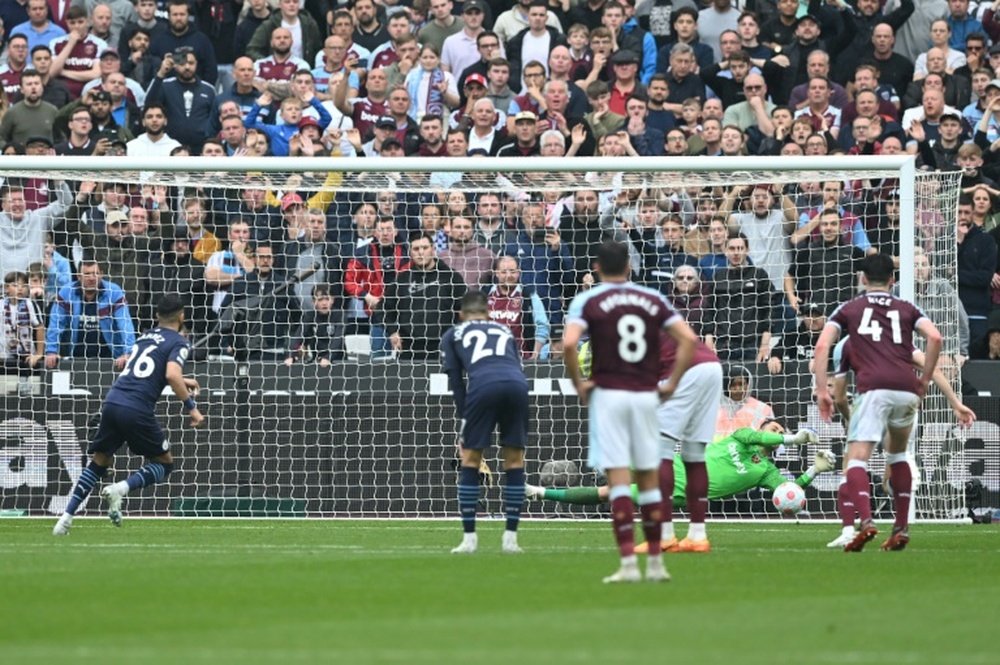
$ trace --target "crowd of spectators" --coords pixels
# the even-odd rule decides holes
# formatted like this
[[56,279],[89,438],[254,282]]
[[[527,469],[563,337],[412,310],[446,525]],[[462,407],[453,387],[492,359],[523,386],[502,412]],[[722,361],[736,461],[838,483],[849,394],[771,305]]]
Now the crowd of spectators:
[[[655,0],[247,0],[0,0],[0,141],[4,155],[332,157],[351,160],[409,156],[625,156],[913,154],[923,170],[963,170],[956,230],[935,191],[923,191],[918,217],[918,301],[963,312],[948,353],[958,361],[1000,349],[1000,273],[997,269],[1000,214],[1000,0]],[[662,290],[726,360],[764,362],[776,373],[787,359],[800,358],[834,306],[857,291],[856,261],[870,251],[899,255],[899,182],[854,180],[731,187],[673,187],[592,172],[575,180],[450,172],[373,176],[360,188],[333,172],[215,180],[210,173],[173,186],[107,179],[66,182],[7,176],[0,188],[0,273],[5,279],[3,349],[6,365],[53,366],[61,356],[105,356],[121,363],[137,330],[150,323],[156,295],[176,291],[189,299],[191,327],[207,352],[324,364],[344,357],[346,335],[369,335],[373,356],[430,357],[465,288],[488,290],[492,315],[512,327],[527,359],[556,356],[565,305],[578,290],[593,286],[593,247],[608,237],[631,243],[635,279]],[[958,294],[932,263],[958,236]]]

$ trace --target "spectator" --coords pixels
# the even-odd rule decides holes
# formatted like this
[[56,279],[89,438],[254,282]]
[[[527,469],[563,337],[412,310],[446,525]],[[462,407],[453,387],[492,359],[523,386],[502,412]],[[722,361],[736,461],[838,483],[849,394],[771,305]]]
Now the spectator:
[[830,105],[843,110],[850,102],[848,94],[844,87],[830,78],[830,57],[828,53],[818,49],[810,52],[806,59],[806,70],[808,78],[805,82],[795,86],[791,91],[788,102],[788,106],[797,111],[809,106],[809,86],[812,78],[823,78],[828,80],[830,91]]
[[43,87],[42,76],[35,70],[27,69],[22,72],[20,85],[23,99],[8,110],[0,121],[0,138],[5,144],[13,142],[25,143],[29,137],[36,136],[46,137],[51,143],[53,136],[53,126],[58,110],[51,104],[42,100]]
[[92,127],[92,122],[89,110],[85,107],[81,106],[75,109],[70,116],[69,131],[66,140],[55,145],[56,154],[81,156],[86,155],[96,155],[105,153],[110,146],[110,139],[106,138],[98,139],[104,144],[99,146],[91,139],[90,134]]
[[[195,334],[202,335],[208,331],[210,322],[214,320],[211,314],[204,288],[204,267],[203,262],[195,260],[191,252],[191,239],[187,230],[183,228],[176,228],[172,237],[168,235],[163,242],[164,246],[159,256],[155,258],[150,268],[150,291],[154,294],[173,294],[183,296],[189,302],[186,311],[191,316],[186,318]],[[149,312],[143,319],[150,319],[153,312]]]
[[[684,69],[692,72],[701,69],[707,69],[711,66],[715,59],[713,50],[711,46],[700,41],[697,30],[698,11],[692,7],[682,7],[673,12],[670,17],[673,39],[665,43],[658,52],[656,72],[668,72],[668,67],[675,68],[675,54],[685,54],[691,56],[691,62]],[[684,98],[696,96],[703,96],[703,91],[699,91],[697,95],[685,94]],[[688,48],[676,48],[682,46]]]
[[980,344],[986,338],[987,319],[992,308],[991,295],[991,285],[994,274],[998,272],[997,267],[997,244],[992,237],[984,232],[981,226],[974,223],[973,218],[971,196],[962,193],[959,200],[958,213],[958,274],[959,296],[969,320],[970,340],[970,347]]
[[821,223],[820,214],[827,209],[833,209],[837,211],[841,221],[840,238],[848,245],[852,245],[864,253],[874,253],[864,225],[858,217],[843,206],[844,189],[843,182],[835,180],[823,182],[820,198],[816,206],[804,211],[799,217],[798,228],[790,235],[790,243],[793,248],[800,248],[809,240],[816,240],[821,234],[819,228]]
[[41,45],[48,45],[54,40],[66,35],[66,30],[49,20],[49,10],[46,0],[28,0],[27,5],[28,20],[18,25],[10,26],[10,36],[23,35],[28,39],[27,49],[28,53],[35,47]]
[[181,224],[185,229],[192,258],[199,263],[205,264],[211,256],[222,249],[221,243],[211,231],[205,228],[208,215],[204,200],[196,196],[192,196],[184,199],[182,206],[183,214]]
[[514,137],[512,141],[504,145],[497,150],[497,156],[535,156],[539,154],[540,148],[536,129],[537,123],[537,116],[530,111],[522,111],[513,116],[514,128]]
[[[466,0],[462,6],[462,20],[463,26],[461,30],[447,37],[443,42],[441,50],[442,69],[452,73],[457,77],[462,76],[461,80],[465,81],[466,69],[482,60],[478,45],[478,36],[484,32],[483,24],[486,14],[486,4],[481,0]],[[495,49],[484,49],[491,54]],[[479,73],[485,77],[485,68]],[[491,33],[495,41],[497,39],[495,33]]]
[[385,216],[370,224],[365,222],[369,217],[365,209],[370,204],[362,204],[355,213],[354,220],[357,235],[346,262],[344,281],[344,295],[349,298],[348,316],[357,332],[370,333],[373,353],[381,353],[387,349],[386,333],[382,325],[369,325],[373,318],[379,319],[387,287],[397,281],[399,275],[410,268],[409,254],[393,219]]
[[0,368],[5,373],[27,374],[37,366],[44,357],[45,341],[45,330],[43,320],[43,315],[29,295],[28,288],[28,274],[20,271],[12,271],[4,274],[4,296],[0,301],[0,314],[4,318],[0,330]]
[[441,157],[447,155],[447,148],[445,144],[443,122],[442,117],[437,115],[425,114],[420,121],[420,145],[416,154],[423,157]]
[[515,95],[508,85],[510,74],[509,62],[502,58],[495,58],[489,62],[487,73],[488,86],[487,91],[487,96],[494,104],[497,110],[505,113],[509,116]]
[[[384,71],[380,69],[374,69],[369,72],[366,81],[367,97],[348,98],[349,77],[342,77],[337,84],[333,94],[334,104],[345,116],[350,118],[361,137],[369,137],[376,121],[379,117],[389,114],[389,110],[387,106],[388,86],[388,80]],[[355,60],[348,60],[346,66],[353,71],[357,64]],[[412,94],[407,94],[412,100]]]
[[[299,301],[299,308],[304,312],[311,310],[314,304],[311,298],[312,288],[318,284],[336,284],[341,282],[341,260],[336,243],[328,241],[326,214],[319,208],[309,208],[305,210],[306,222],[298,239],[286,245],[285,250],[287,265],[290,274],[298,276],[294,291]],[[301,205],[301,198],[296,194],[286,194],[283,198],[283,205],[296,199]]]
[[507,246],[515,240],[517,234],[512,230],[505,228],[500,195],[494,192],[483,192],[479,196],[476,203],[475,228],[473,235],[473,239],[477,244],[495,255],[500,255]]
[[[292,51],[293,39],[291,31],[283,27],[279,27],[270,32],[270,55],[258,58],[254,63],[255,76],[266,81],[288,82],[297,71],[308,71],[312,68],[305,59],[295,56]],[[259,32],[268,26],[263,26],[257,31]],[[286,5],[293,0],[285,0]]]
[[36,210],[27,210],[24,187],[15,180],[4,183],[0,190],[0,274],[16,271],[25,272],[31,263],[42,261],[46,235],[62,217],[72,200],[72,194],[63,183],[57,189],[57,201]]
[[722,358],[728,360],[756,360],[760,363],[769,357],[771,335],[770,328],[774,294],[768,274],[761,269],[748,263],[749,243],[746,234],[730,234],[726,245],[727,267],[716,272],[710,297],[710,306],[704,323],[705,341]]
[[433,47],[425,44],[420,52],[419,67],[414,67],[406,77],[405,84],[411,100],[409,115],[419,120],[425,115],[443,116],[459,104],[457,85],[453,75],[440,67],[440,58],[437,50]]
[[382,319],[393,350],[410,359],[426,359],[436,356],[440,339],[447,328],[455,323],[459,300],[466,289],[459,275],[442,263],[436,258],[431,240],[426,236],[418,236],[410,242],[411,268],[400,275],[398,280],[387,288]]
[[380,46],[371,49],[371,57],[369,65],[372,69],[379,68],[387,68],[399,62],[403,57],[399,47],[405,42],[411,42],[416,46],[416,35],[411,32],[412,26],[409,14],[405,12],[398,12],[389,16],[387,31],[389,37],[388,41],[383,40]]
[[169,53],[174,53],[181,47],[190,47],[197,61],[197,77],[214,86],[217,80],[218,68],[214,47],[208,37],[197,29],[190,19],[190,12],[187,0],[168,0],[168,29],[155,31],[152,36],[149,50],[151,54],[162,59]]
[[[515,5],[498,16],[494,24],[493,29],[497,34],[501,42],[505,45],[523,30],[529,27],[529,14],[530,8],[538,0],[517,0]],[[554,12],[547,11],[546,25],[561,31],[561,26],[558,18]],[[432,12],[434,1],[432,0]]]
[[724,268],[729,264],[726,254],[726,248],[728,237],[728,227],[726,217],[722,215],[713,215],[708,226],[709,251],[698,260],[698,268],[702,277],[706,283],[711,283],[717,271]]
[[706,315],[707,299],[702,289],[702,284],[696,267],[685,264],[677,267],[671,281],[672,287],[666,295],[674,307],[685,319],[698,336],[703,336],[703,321]]
[[229,223],[227,248],[213,253],[206,262],[204,276],[206,286],[210,289],[214,288],[211,307],[216,314],[221,312],[233,284],[255,271],[255,262],[250,242],[251,234],[249,225],[243,220],[235,219]]
[[97,260],[87,259],[80,264],[78,281],[60,291],[53,306],[46,334],[46,367],[52,370],[56,367],[61,356],[79,358],[113,358],[115,370],[122,370],[135,340],[134,326],[124,291],[116,284],[102,278],[102,272]]
[[[789,264],[786,238],[795,230],[796,208],[790,198],[781,194],[780,187],[771,188],[763,185],[752,187],[733,187],[726,195],[720,208],[720,214],[732,214],[729,222],[748,238],[746,248],[753,265],[767,273],[775,291],[781,291]],[[742,191],[743,196],[749,195],[749,212],[736,213],[736,202]]]
[[302,119],[304,104],[312,107],[319,116],[320,129],[324,131],[331,121],[331,117],[315,95],[310,91],[301,99],[297,97],[288,97],[282,100],[280,107],[280,118],[284,124],[278,125],[266,124],[258,119],[262,108],[271,105],[271,95],[266,92],[260,96],[244,120],[244,124],[247,129],[256,129],[266,134],[270,140],[272,155],[277,156],[287,156],[289,152],[289,140],[299,132],[299,123]]
[[619,131],[625,123],[626,119],[624,115],[616,113],[610,109],[611,94],[607,85],[602,81],[596,81],[589,84],[587,88],[587,95],[592,111],[583,117],[589,129],[589,132],[597,142],[607,135]]
[[489,287],[487,298],[489,319],[507,325],[511,331],[523,358],[529,360],[540,359],[549,340],[549,323],[547,314],[541,299],[536,292],[520,283],[520,271],[517,259],[510,256],[500,256],[495,263],[495,283]]
[[100,76],[99,55],[109,47],[104,40],[89,33],[88,26],[87,13],[81,6],[70,7],[66,15],[68,32],[65,36],[55,39],[51,43],[53,58],[50,72],[52,76],[57,77],[65,84],[74,98],[79,97],[82,92],[84,84]]
[[18,35],[11,35],[8,40],[6,53],[7,59],[6,63],[0,66],[0,82],[3,86],[7,102],[13,103],[21,91],[20,83],[21,77],[27,66],[29,53],[28,46],[28,38],[23,34]]
[[127,143],[127,154],[131,156],[160,157],[170,156],[174,149],[180,147],[180,143],[167,134],[167,119],[165,107],[159,104],[149,103],[143,110],[142,121],[145,132]]
[[420,43],[424,46],[432,45],[438,54],[440,53],[446,38],[456,34],[464,28],[464,21],[453,14],[453,0],[429,0],[430,15],[434,18],[419,29],[417,36]]
[[246,314],[245,318],[236,320],[229,337],[223,345],[224,350],[239,359],[258,358],[284,351],[289,339],[289,323],[297,313],[297,308],[287,294],[287,285],[283,283],[284,274],[275,268],[275,250],[268,241],[255,242],[253,251],[255,270],[242,278],[234,281],[222,304],[222,310],[232,307],[242,308]]
[[331,361],[343,359],[344,334],[343,309],[334,309],[334,301],[329,284],[318,283],[313,286],[310,294],[314,307],[304,313],[299,329],[289,345],[290,352],[283,363],[289,366],[298,361],[312,360],[322,367],[330,367]]
[[[543,71],[547,78],[548,72],[547,65],[551,51],[557,46],[565,45],[565,40],[558,25],[552,26],[547,24],[549,13],[546,0],[533,0],[527,6],[527,26],[506,41],[506,56],[510,64],[510,76],[516,83],[520,83],[522,63],[538,62],[543,64]],[[533,81],[539,88],[543,82]]]
[[495,258],[493,253],[476,242],[473,236],[473,223],[470,218],[460,216],[451,218],[448,232],[449,238],[448,248],[438,253],[438,259],[461,276],[469,290],[476,290],[486,287],[491,277]]
[[521,230],[514,242],[505,249],[504,254],[517,258],[522,271],[522,282],[536,291],[544,303],[554,329],[562,326],[563,314],[561,299],[564,288],[575,283],[575,265],[567,247],[563,245],[560,231],[553,226],[547,226],[544,205],[536,202],[529,202],[524,206],[521,219]]
[[241,119],[247,114],[260,94],[254,86],[254,79],[255,73],[253,60],[245,56],[240,56],[234,60],[232,71],[234,82],[229,89],[216,97],[216,108],[215,115],[218,116],[218,111],[225,102],[235,101],[239,107]]
[[353,98],[357,96],[361,87],[358,71],[349,69],[345,66],[346,46],[345,41],[339,35],[330,35],[324,42],[322,52],[324,56],[322,65],[313,69],[312,72],[318,91],[329,94],[331,81],[335,85],[343,77],[348,77],[348,83],[347,98]]
[[[124,23],[120,31],[117,42],[112,43],[111,46],[115,47],[122,53],[130,52],[129,43],[137,31],[141,29],[146,31],[147,36],[151,37],[153,32],[166,28],[166,22],[157,16],[157,0],[134,0],[134,15]],[[242,53],[242,48],[237,51]]]
[[960,51],[964,50],[966,39],[969,34],[983,32],[983,24],[969,12],[969,0],[948,0],[949,15],[946,20],[951,31],[948,43],[951,47]]
[[829,207],[817,214],[820,237],[798,251],[784,282],[784,292],[790,307],[799,315],[801,302],[806,301],[819,306],[825,312],[850,299],[857,292],[859,265],[866,253],[843,238],[841,216],[837,208]]
[[877,68],[880,74],[879,78],[881,82],[890,86],[897,91],[905,91],[913,77],[914,67],[912,62],[904,56],[894,52],[895,38],[895,32],[889,24],[882,23],[875,26],[872,32],[872,49],[870,54],[862,57],[859,64],[872,64]]
[[975,360],[984,360],[995,361],[1000,360],[1000,310],[994,310],[989,317],[986,327],[986,336],[970,349],[971,354],[970,359]]
[[727,436],[744,427],[759,429],[766,420],[774,418],[774,411],[770,405],[752,396],[753,375],[744,365],[733,365],[729,368],[727,381],[721,401],[719,414],[715,428],[716,436]]
[[[165,56],[148,92],[148,103],[153,104],[163,104],[168,126],[172,127],[173,138],[197,152],[209,132],[215,106],[215,87],[197,77],[198,62],[194,52],[183,47]],[[175,75],[166,78],[172,69]]]
[[767,361],[768,372],[772,375],[780,374],[785,368],[785,363],[792,361],[811,361],[814,355],[814,349],[827,320],[826,309],[820,304],[813,302],[805,302],[799,308],[801,319],[794,333],[782,335],[779,341],[771,350],[771,354]]
[[75,97],[71,94],[65,83],[54,77],[51,71],[52,65],[52,53],[48,46],[37,46],[31,54],[32,65],[42,77],[43,85],[42,99],[56,107],[60,108],[72,102]]

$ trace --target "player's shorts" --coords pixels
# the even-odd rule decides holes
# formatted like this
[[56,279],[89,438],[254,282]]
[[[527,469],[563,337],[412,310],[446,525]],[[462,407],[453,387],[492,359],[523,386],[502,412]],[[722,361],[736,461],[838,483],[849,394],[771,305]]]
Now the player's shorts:
[[[707,445],[713,440],[719,411],[723,386],[723,371],[720,363],[713,362],[699,364],[692,367],[684,374],[676,391],[670,399],[661,403],[657,410],[659,433],[675,441]],[[673,445],[668,450],[665,446],[661,453],[664,458],[673,459]]]
[[881,443],[887,427],[897,429],[911,426],[914,422],[920,400],[916,394],[907,391],[879,389],[857,395],[854,401],[847,434],[848,442],[856,441]]
[[482,450],[490,447],[494,429],[499,427],[500,443],[504,447],[524,448],[528,439],[529,410],[528,389],[525,383],[508,381],[493,383],[467,395],[465,407],[465,426],[463,430],[463,448]]
[[640,392],[600,388],[594,388],[590,398],[589,411],[589,442],[588,463],[591,467],[600,469],[631,468],[642,471],[658,468],[660,460],[656,410],[659,404],[659,397],[656,391]]
[[88,447],[88,454],[101,453],[112,455],[124,444],[135,454],[147,457],[156,457],[168,451],[169,445],[154,414],[142,412],[116,404],[105,403],[103,407],[98,431]]

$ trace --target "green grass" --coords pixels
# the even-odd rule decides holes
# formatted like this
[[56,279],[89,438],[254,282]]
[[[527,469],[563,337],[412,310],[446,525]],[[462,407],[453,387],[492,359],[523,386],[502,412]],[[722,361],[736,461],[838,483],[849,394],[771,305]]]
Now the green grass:
[[119,530],[100,520],[78,520],[70,537],[56,540],[49,534],[53,521],[0,519],[0,663],[177,663],[183,665],[207,663],[484,663],[561,665],[565,663],[764,663],[992,664],[1000,662],[1000,528],[931,525],[914,527],[910,550],[884,554],[875,547],[857,556],[825,549],[837,526],[709,525],[715,551],[710,555],[669,555],[666,562],[675,580],[666,585],[603,586],[599,579],[617,566],[608,523],[526,522],[522,527],[523,556],[499,555],[500,523],[480,523],[480,554],[460,558],[447,552],[460,538],[458,524],[441,522],[247,521],[129,521]]

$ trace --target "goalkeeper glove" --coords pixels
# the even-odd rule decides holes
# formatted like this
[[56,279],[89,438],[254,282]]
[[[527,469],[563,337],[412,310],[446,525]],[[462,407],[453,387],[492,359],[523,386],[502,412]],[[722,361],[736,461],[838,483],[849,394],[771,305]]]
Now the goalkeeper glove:
[[836,461],[835,455],[830,451],[820,451],[814,456],[813,467],[817,473],[821,473],[830,471],[834,469]]
[[818,434],[813,430],[805,428],[799,430],[793,435],[784,435],[784,443],[787,445],[797,445],[809,443],[818,443],[819,439]]

